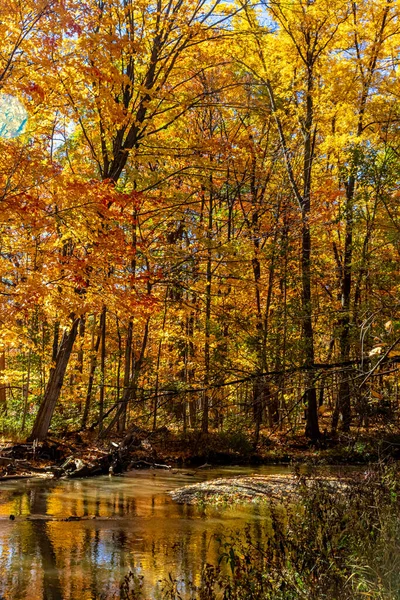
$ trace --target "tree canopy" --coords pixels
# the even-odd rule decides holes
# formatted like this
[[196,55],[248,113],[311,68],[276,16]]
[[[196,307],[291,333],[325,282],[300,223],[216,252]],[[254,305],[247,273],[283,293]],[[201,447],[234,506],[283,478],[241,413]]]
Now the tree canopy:
[[13,0],[0,6],[0,31],[3,42],[0,57],[0,417],[3,429],[24,432],[32,440],[45,438],[50,428],[96,427],[101,436],[139,423],[152,428],[167,424],[182,429],[248,428],[257,444],[262,430],[303,430],[316,441],[324,431],[363,426],[379,414],[394,419],[399,410],[398,391],[400,205],[399,76],[400,22],[396,0],[275,0],[224,2],[220,0],[44,0],[40,2]]

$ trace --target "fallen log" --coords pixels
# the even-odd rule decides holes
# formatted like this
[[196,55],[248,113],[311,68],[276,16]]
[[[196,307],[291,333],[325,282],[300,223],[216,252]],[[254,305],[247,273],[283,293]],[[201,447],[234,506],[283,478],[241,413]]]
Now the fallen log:
[[[0,453],[0,478],[6,479],[27,478],[35,475],[59,478],[77,478],[108,474],[111,475],[120,473],[134,467],[138,468],[171,469],[169,465],[156,463],[156,454],[148,440],[148,434],[143,430],[137,427],[132,427],[120,442],[110,442],[109,450],[93,447],[85,447],[53,438],[48,438],[45,442],[25,444],[18,444],[8,447],[4,447]],[[140,449],[146,454],[145,458],[133,462],[134,458],[132,452]]]
[[32,477],[43,478],[48,478],[49,474],[44,472],[40,473],[36,472],[32,473],[18,474],[13,474],[0,476],[0,480],[1,482],[17,480],[31,479]]
[[61,465],[61,469],[65,472],[61,477],[73,478],[88,477],[104,474],[116,474],[128,470],[132,462],[130,454],[132,447],[136,441],[136,433],[141,430],[133,426],[120,443],[110,442],[111,449],[97,458],[90,461],[85,462],[80,458],[69,457],[66,462],[68,464]]
[[143,460],[139,460],[132,463],[130,463],[130,467],[137,468],[141,468],[141,466],[146,467],[144,468],[160,469],[164,469],[169,470],[172,468],[171,465],[161,464],[147,461]]

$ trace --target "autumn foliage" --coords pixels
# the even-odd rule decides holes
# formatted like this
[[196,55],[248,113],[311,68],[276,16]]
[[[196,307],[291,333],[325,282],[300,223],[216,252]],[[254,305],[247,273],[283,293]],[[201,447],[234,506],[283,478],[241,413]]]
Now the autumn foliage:
[[[394,419],[398,407],[396,361],[400,319],[398,298],[400,233],[399,78],[400,23],[397,2],[389,0],[301,0],[254,3],[195,0],[45,0],[41,2],[3,2],[0,11],[0,96],[16,98],[29,117],[18,135],[0,137],[0,255],[0,395],[3,430],[25,431],[32,439],[44,439],[50,427],[78,429],[93,426],[103,436],[136,424],[154,428],[167,424],[183,429],[248,429],[257,445],[262,430],[303,429],[315,441],[323,430],[367,426],[370,418],[382,414]],[[1,107],[0,123],[11,117]]]

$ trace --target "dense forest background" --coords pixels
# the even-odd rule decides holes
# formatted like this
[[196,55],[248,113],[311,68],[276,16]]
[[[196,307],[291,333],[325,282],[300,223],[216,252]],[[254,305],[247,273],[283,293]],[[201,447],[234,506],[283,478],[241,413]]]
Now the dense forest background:
[[399,277],[400,225],[400,54],[400,21],[396,0],[272,0],[267,2],[203,0],[11,0],[0,5],[2,124],[0,143],[0,345],[0,403],[2,430],[42,440],[51,427],[63,431],[92,427],[102,436],[137,425],[155,429],[165,425],[181,431],[249,430],[256,444],[264,430],[304,431],[314,441],[326,431],[365,426],[378,417],[395,424],[399,412],[397,350],[400,339]]

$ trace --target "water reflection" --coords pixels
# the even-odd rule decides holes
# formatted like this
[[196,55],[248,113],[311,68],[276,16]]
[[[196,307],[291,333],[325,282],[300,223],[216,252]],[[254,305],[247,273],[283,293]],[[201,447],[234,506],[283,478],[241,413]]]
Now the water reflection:
[[[244,531],[246,524],[250,526],[255,539],[266,535],[269,519],[268,510],[257,506],[211,509],[177,505],[166,495],[167,491],[195,481],[226,475],[251,473],[256,470],[236,468],[199,472],[193,477],[178,473],[148,471],[131,473],[124,477],[50,482],[34,480],[2,483],[0,499],[0,593],[5,600],[90,600],[115,593],[124,575],[134,566],[145,576],[149,591],[156,588],[160,579],[167,577],[169,572],[198,584],[200,565],[204,562],[216,562],[218,555],[218,545],[213,536],[232,531]],[[258,472],[283,472],[285,468],[263,467]],[[10,513],[16,516],[14,521],[9,520]],[[73,517],[86,517],[74,522]]]

